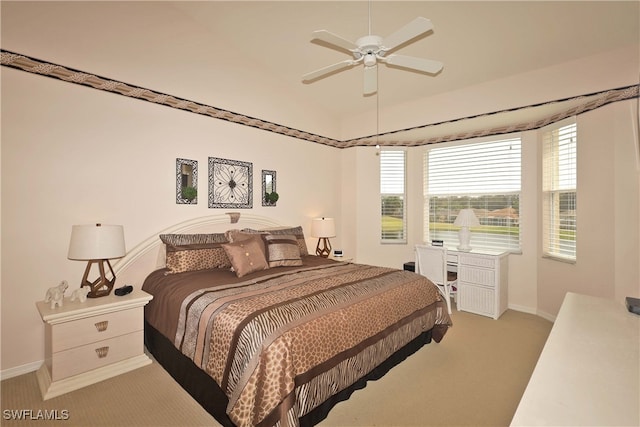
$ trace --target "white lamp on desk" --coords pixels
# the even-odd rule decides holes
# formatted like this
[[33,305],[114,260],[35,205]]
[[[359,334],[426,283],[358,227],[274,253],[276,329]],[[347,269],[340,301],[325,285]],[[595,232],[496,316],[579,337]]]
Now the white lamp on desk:
[[461,228],[459,231],[459,245],[457,248],[458,250],[467,252],[471,251],[470,240],[470,232],[469,227],[479,226],[480,224],[478,219],[472,209],[462,209],[459,213],[454,222],[454,226],[460,226]]

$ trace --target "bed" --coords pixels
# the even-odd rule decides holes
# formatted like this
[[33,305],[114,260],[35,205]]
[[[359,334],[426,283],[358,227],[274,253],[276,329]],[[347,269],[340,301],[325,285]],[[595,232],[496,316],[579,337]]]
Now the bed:
[[166,264],[147,276],[141,289],[153,295],[153,299],[145,308],[145,345],[154,358],[221,424],[227,426],[281,426],[314,425],[324,419],[331,408],[370,380],[378,378],[431,340],[439,342],[452,324],[445,304],[435,286],[425,278],[414,273],[390,268],[345,262],[309,255],[301,227],[230,228],[223,233],[165,233],[160,236]]

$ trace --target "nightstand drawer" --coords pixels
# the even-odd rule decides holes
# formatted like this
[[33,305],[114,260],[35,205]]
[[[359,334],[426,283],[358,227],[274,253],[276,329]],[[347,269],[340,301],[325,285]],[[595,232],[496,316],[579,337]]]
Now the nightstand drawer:
[[111,338],[143,329],[143,310],[139,309],[128,309],[85,318],[58,324],[52,326],[52,351],[53,353]]
[[58,352],[53,353],[52,368],[51,376],[53,381],[62,379],[98,368],[129,358],[143,354],[143,331],[141,330],[136,332],[104,340]]

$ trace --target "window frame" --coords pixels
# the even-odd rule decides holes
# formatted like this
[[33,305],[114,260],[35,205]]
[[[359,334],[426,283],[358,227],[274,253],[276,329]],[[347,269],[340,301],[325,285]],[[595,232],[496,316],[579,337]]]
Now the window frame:
[[[379,236],[381,244],[407,244],[407,238],[408,234],[407,227],[407,149],[392,149],[382,149],[378,152],[379,160],[379,167],[380,185],[379,189],[380,195],[380,231]],[[401,224],[402,228],[400,238],[395,238],[385,237],[385,228],[383,225],[385,215],[384,204],[385,197],[399,197],[402,201],[402,219]],[[385,186],[392,186],[395,184],[382,182],[385,178],[385,172],[383,169],[383,164],[385,153],[402,153],[402,187],[401,192],[383,191]]]
[[[541,129],[541,234],[541,245],[542,257],[572,264],[577,262],[578,222],[578,211],[577,207],[578,189],[577,165],[578,157],[578,129],[576,117],[572,117],[555,123]],[[564,219],[560,209],[562,202],[560,198],[564,198],[565,202],[573,206],[573,219]],[[561,147],[568,151],[564,154],[567,167],[574,171],[560,171],[562,160]],[[566,240],[560,237],[564,235],[573,234],[571,249],[567,252]],[[565,138],[573,139],[571,146],[559,147]],[[549,144],[555,144],[555,157],[549,152]],[[557,135],[563,130],[571,134],[567,137],[561,137]],[[572,227],[566,228],[568,221],[573,223]],[[553,165],[549,165],[548,161],[554,161]],[[566,200],[571,199],[571,194],[573,198],[569,203]],[[552,172],[548,169],[553,166]],[[567,131],[571,126],[573,130]],[[565,228],[561,228],[564,223]]]
[[[434,239],[443,239],[445,246],[455,249],[458,244],[458,228],[452,224],[459,208],[446,207],[445,228],[440,232],[440,236],[432,234],[432,197],[441,197],[446,204],[448,198],[452,201],[467,202],[469,207],[473,208],[472,201],[484,201],[487,215],[478,217],[482,224],[480,228],[472,229],[472,247],[479,249],[507,251],[511,253],[522,253],[522,227],[523,223],[522,212],[522,137],[521,132],[490,137],[465,140],[450,144],[439,144],[426,149],[423,154],[423,238],[426,243]],[[511,178],[503,189],[501,184],[487,184],[488,191],[472,187],[480,181],[474,181],[468,191],[460,191],[466,184],[464,178],[459,179],[462,184],[451,184],[452,190],[443,192],[442,187],[429,191],[430,169],[429,161],[431,153],[437,150],[451,150],[448,154],[452,163],[458,160],[453,157],[456,151],[475,150],[490,149],[494,156],[484,159],[487,163],[498,162],[508,151],[496,148],[508,144],[510,148],[517,143],[517,149],[509,159],[510,163],[505,168]],[[515,204],[510,204],[511,208],[517,205],[517,217],[508,221],[508,230],[503,238],[497,237],[501,231],[490,227],[501,227],[499,219],[492,216],[489,208],[499,196],[507,200],[515,198]],[[467,158],[464,166],[477,167]],[[478,162],[476,174],[481,174],[482,165]],[[497,181],[493,168],[488,176]],[[517,226],[517,231],[511,231]]]

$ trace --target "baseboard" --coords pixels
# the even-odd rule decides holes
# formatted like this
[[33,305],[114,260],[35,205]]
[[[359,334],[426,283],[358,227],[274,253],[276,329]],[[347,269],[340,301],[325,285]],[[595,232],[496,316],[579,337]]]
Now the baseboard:
[[509,304],[508,309],[514,310],[520,312],[537,315],[537,312],[535,308],[524,306]]
[[541,311],[538,310],[536,314],[541,317],[551,322],[555,323],[556,318],[557,316],[552,315],[548,313]]
[[515,305],[509,304],[508,308],[513,310],[530,314],[536,315],[544,319],[554,323],[557,317],[550,314],[536,309],[531,307],[525,306]]
[[44,360],[42,360],[15,367],[0,371],[0,381],[18,376],[32,372],[37,371],[44,362]]

